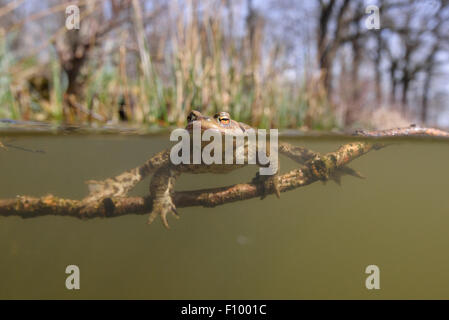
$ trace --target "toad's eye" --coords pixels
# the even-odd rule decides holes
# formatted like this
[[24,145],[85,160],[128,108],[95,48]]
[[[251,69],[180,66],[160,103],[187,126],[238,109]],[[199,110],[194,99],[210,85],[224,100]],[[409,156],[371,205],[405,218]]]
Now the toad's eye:
[[220,116],[219,118],[218,116],[218,119],[221,124],[225,124],[226,125],[230,123],[230,119],[229,118],[224,116]]

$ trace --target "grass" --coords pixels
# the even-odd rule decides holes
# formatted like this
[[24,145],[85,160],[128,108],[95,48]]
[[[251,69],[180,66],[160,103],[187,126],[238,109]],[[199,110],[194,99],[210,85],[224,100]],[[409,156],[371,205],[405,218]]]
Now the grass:
[[[170,13],[174,22],[170,25],[171,31],[159,34],[160,41],[149,43],[140,11],[139,1],[133,1],[132,34],[128,34],[126,30],[117,30],[113,32],[115,50],[105,52],[104,46],[97,47],[95,52],[90,52],[89,59],[83,68],[82,93],[75,98],[84,111],[67,117],[64,96],[67,85],[67,78],[53,49],[50,45],[51,60],[44,67],[37,59],[30,65],[16,63],[14,57],[15,53],[10,51],[5,33],[0,33],[0,117],[18,119],[54,121],[68,121],[78,123],[119,121],[118,108],[122,100],[129,122],[140,124],[183,125],[188,111],[194,108],[210,115],[220,110],[231,112],[234,119],[259,127],[329,129],[336,126],[335,116],[327,100],[327,95],[317,80],[304,77],[297,83],[286,78],[281,46],[277,43],[267,47],[263,24],[239,34],[227,29],[229,22],[227,16],[213,13],[226,11],[221,2],[203,10],[201,20],[191,7],[172,9]],[[30,89],[29,78],[41,74],[48,78],[49,100],[45,99],[37,92]],[[136,37],[137,52],[128,52],[127,42]],[[11,72],[13,68],[22,72]]]
[[0,106],[2,106],[0,109],[0,117],[7,117],[13,119],[18,119],[20,115],[14,95],[11,88],[12,81],[11,76],[8,72],[9,67],[14,63],[12,54],[8,52],[7,47],[8,47],[7,38],[4,33],[0,32]]

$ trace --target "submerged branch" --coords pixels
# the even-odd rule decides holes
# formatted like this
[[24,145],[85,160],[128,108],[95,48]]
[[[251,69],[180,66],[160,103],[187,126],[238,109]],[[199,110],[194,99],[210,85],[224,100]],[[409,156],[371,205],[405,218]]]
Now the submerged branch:
[[[79,218],[112,217],[128,214],[144,214],[152,211],[152,197],[107,198],[99,203],[86,203],[81,200],[62,199],[52,195],[48,195],[40,198],[25,196],[19,196],[15,199],[0,200],[0,216],[19,216],[23,218],[28,218],[46,215],[71,216]],[[326,181],[334,173],[354,159],[368,152],[373,149],[373,145],[365,143],[351,143],[340,147],[337,151],[321,156],[316,153],[314,158],[307,161],[303,168],[296,169],[279,176],[280,191],[284,192],[307,185],[320,180]],[[174,202],[177,207],[199,206],[212,207],[227,203],[264,196],[263,183],[255,182],[250,182],[223,187],[199,190],[175,192],[174,197]],[[272,194],[274,189],[267,192]]]
[[[69,216],[78,218],[115,217],[130,214],[144,214],[152,211],[152,196],[143,197],[107,198],[97,203],[87,203],[81,200],[62,199],[52,195],[48,195],[40,198],[25,196],[19,196],[14,199],[6,199],[0,200],[0,216],[18,216],[24,218],[31,218],[46,215]],[[381,143],[361,142],[353,142],[341,146],[336,151],[321,155],[301,147],[290,146],[297,151],[297,157],[293,156],[292,159],[304,164],[301,168],[295,169],[279,176],[280,191],[284,192],[308,185],[317,181],[326,181],[330,179],[339,182],[340,176],[347,174],[362,177],[355,171],[345,166],[351,161],[369,152],[384,147]],[[263,182],[253,181],[251,182],[216,188],[177,192],[173,195],[174,203],[178,208],[182,207],[197,206],[212,207],[237,201],[260,197],[267,193],[274,193],[274,189],[264,191]],[[410,131],[410,128],[367,132],[366,136],[384,137],[389,136],[407,136],[416,134],[429,136],[444,137],[449,136],[447,132],[431,129],[423,129]],[[282,144],[279,148],[288,148],[289,144]],[[363,136],[366,134],[358,132],[358,135]]]

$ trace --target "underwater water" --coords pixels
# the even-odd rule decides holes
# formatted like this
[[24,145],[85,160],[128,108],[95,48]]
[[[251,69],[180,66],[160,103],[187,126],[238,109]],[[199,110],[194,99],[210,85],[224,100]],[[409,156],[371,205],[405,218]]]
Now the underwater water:
[[[449,141],[417,139],[396,140],[394,145],[366,154],[349,165],[360,171],[367,179],[344,176],[341,187],[331,181],[325,184],[319,182],[281,194],[280,200],[271,195],[263,200],[257,199],[236,202],[212,208],[195,207],[179,208],[180,220],[169,217],[171,229],[166,231],[158,219],[151,225],[146,225],[147,215],[132,214],[119,217],[82,220],[71,217],[46,216],[27,219],[0,216],[0,299],[55,298],[211,299],[330,299],[449,298]],[[168,135],[98,134],[16,134],[3,133],[0,140],[8,149],[0,148],[0,199],[13,198],[17,195],[42,196],[50,193],[60,197],[79,199],[87,195],[86,180],[111,177],[142,163],[153,154],[169,146]],[[181,175],[176,186],[177,191],[220,186],[250,181],[258,170],[255,166],[249,166],[226,174]],[[322,152],[331,152],[350,140],[339,138],[298,136],[287,141]],[[368,290],[365,286],[367,265],[377,265],[380,270],[380,290]],[[68,290],[65,285],[67,265],[77,265],[80,270],[80,290]],[[149,178],[132,190],[132,195],[147,195],[149,182]],[[293,161],[281,156],[282,172],[298,167]]]

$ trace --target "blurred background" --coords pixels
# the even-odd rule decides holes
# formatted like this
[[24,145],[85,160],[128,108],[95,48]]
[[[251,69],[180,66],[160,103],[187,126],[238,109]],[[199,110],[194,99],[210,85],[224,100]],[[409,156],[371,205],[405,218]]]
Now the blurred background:
[[[229,111],[235,119],[260,127],[291,128],[322,130],[356,128],[384,128],[408,125],[413,122],[430,126],[449,127],[449,19],[449,0],[386,0],[382,1],[346,0],[311,1],[276,0],[92,0],[88,1],[24,0],[0,0],[0,118],[17,120],[80,124],[123,123],[160,126],[183,125],[188,112],[193,108],[209,114],[222,110]],[[70,4],[79,7],[80,28],[69,30],[65,23],[72,13],[65,10]],[[380,29],[367,28],[367,21],[376,11],[365,11],[370,4],[379,8]]]

